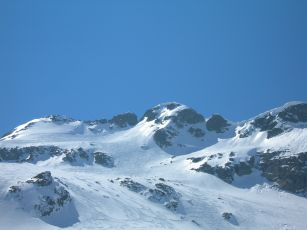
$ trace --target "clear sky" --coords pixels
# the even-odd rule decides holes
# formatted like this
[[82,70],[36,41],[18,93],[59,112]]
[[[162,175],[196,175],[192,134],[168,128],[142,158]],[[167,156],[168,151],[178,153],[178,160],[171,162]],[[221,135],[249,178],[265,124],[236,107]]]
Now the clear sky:
[[151,0],[35,0],[0,0],[0,133],[3,133],[28,120],[51,114],[61,114],[80,119],[97,119],[128,111],[133,111],[140,115],[147,109],[161,102],[175,101],[187,104],[207,116],[217,112],[234,121],[245,119],[291,100],[307,100],[307,0]]

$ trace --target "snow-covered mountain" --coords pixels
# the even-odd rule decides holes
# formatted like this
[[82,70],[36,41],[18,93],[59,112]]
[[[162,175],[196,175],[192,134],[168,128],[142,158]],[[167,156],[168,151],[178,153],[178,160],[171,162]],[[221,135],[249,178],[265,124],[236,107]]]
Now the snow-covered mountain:
[[307,129],[307,102],[292,102],[242,122],[232,122],[217,114],[207,118],[193,109],[181,104],[173,102],[158,105],[146,111],[140,119],[133,113],[120,114],[112,118],[93,121],[82,121],[58,115],[35,119],[17,127],[0,139],[0,229],[56,229],[60,228],[75,229],[275,229],[304,229],[307,225]]

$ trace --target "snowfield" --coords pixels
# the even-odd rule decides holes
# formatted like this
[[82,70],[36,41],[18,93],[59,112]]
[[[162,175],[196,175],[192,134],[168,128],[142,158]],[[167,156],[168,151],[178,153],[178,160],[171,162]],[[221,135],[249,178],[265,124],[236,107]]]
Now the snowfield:
[[231,122],[217,115],[207,119],[188,107],[177,103],[168,103],[159,105],[147,111],[142,119],[137,122],[131,113],[108,120],[86,122],[58,116],[36,119],[18,127],[0,140],[0,229],[114,229],[249,229],[304,230],[307,225],[307,201],[306,197],[307,159],[305,155],[307,151],[307,111],[306,104],[302,102],[294,102],[239,123]]

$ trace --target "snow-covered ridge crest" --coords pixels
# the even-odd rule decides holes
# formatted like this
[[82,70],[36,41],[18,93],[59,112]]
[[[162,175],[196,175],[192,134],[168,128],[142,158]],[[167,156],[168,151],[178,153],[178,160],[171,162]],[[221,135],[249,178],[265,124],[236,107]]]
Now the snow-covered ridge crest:
[[[117,116],[111,119],[103,119],[95,121],[83,121],[60,116],[55,116],[34,120],[18,128],[15,138],[5,138],[0,141],[0,226],[5,229],[14,229],[48,230],[63,227],[70,229],[256,229],[272,230],[289,229],[305,229],[307,222],[305,217],[307,212],[307,129],[305,119],[304,103],[292,103],[276,113],[267,112],[253,119],[240,123],[231,122],[217,114],[207,118],[193,109],[178,103],[166,103],[150,108],[138,122],[133,115]],[[244,137],[239,133],[242,123],[249,124],[253,131]],[[270,137],[266,136],[275,128],[285,128],[282,133]]]
[[108,133],[112,133],[116,131],[126,129],[132,127],[137,124],[137,116],[133,113],[128,112],[128,113],[119,114],[110,119],[102,119],[90,121],[84,121],[75,119],[60,115],[52,115],[45,117],[32,120],[28,122],[17,127],[8,133],[4,135],[0,140],[11,140],[16,138],[18,139],[23,137],[32,136],[37,136],[42,135],[46,137],[49,135],[51,138],[60,135],[66,134],[66,138],[69,138],[69,135],[96,135]]
[[251,135],[255,130],[259,130],[261,132],[267,132],[267,138],[271,138],[286,132],[290,131],[294,128],[307,128],[307,103],[301,102],[289,102],[282,106],[268,111],[257,116],[245,122],[241,122],[241,127],[238,127],[237,131],[240,137],[243,138]]

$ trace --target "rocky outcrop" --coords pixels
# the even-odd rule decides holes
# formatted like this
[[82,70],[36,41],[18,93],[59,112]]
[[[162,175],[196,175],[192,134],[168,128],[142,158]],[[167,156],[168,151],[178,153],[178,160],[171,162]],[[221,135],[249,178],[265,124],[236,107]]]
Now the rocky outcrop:
[[[222,153],[212,154],[207,157],[203,157],[189,158],[186,160],[191,160],[193,164],[194,163],[199,163],[197,162],[205,161],[196,168],[192,168],[192,170],[194,170],[198,172],[202,172],[217,176],[218,177],[224,181],[228,183],[232,183],[235,175],[240,176],[248,175],[252,173],[252,169],[254,168],[255,161],[255,157],[253,156],[248,157],[245,161],[241,160],[239,161],[235,161],[235,153],[233,152],[228,153],[230,154],[224,153]],[[220,159],[226,156],[228,156],[228,160],[225,164],[221,165],[217,164],[214,164],[211,162],[216,160],[216,158]]]
[[130,127],[136,125],[138,121],[136,114],[132,113],[123,113],[125,114],[121,114],[114,116],[111,120],[107,121],[112,124],[114,124],[119,127],[122,128]]
[[206,128],[207,126],[208,131],[215,131],[217,133],[223,133],[228,130],[228,128],[230,125],[223,117],[217,114],[214,114],[208,119],[206,123]]
[[155,142],[159,147],[163,148],[172,146],[172,138],[176,137],[178,133],[177,131],[172,128],[167,128],[169,129],[160,129],[155,132],[153,137]]
[[231,152],[226,163],[220,164],[213,164],[211,160],[216,161],[219,156],[226,155],[224,154],[214,154],[204,157],[187,158],[193,163],[197,163],[202,162],[199,166],[192,169],[198,172],[202,172],[217,176],[224,181],[231,184],[234,181],[235,175],[240,176],[250,175],[255,170],[259,170],[266,179],[274,183],[274,186],[286,191],[305,196],[307,195],[307,152],[303,152],[295,154],[289,154],[288,150],[274,151],[268,150],[263,152],[256,152],[254,155],[250,156],[244,160],[237,161],[235,153]]
[[[152,122],[153,132],[153,138],[156,144],[161,148],[171,154],[177,154],[178,151],[180,154],[194,150],[200,149],[203,141],[204,141],[206,127],[205,124],[206,122],[203,116],[195,111],[195,110],[184,105],[176,103],[165,103],[154,107],[146,111],[141,121]],[[198,142],[200,144],[194,144]]]
[[40,160],[45,160],[55,156],[59,156],[66,152],[65,151],[65,150],[55,146],[30,146],[28,147],[3,148],[0,148],[0,161],[13,162],[24,162],[35,163]]
[[138,193],[145,191],[147,188],[147,187],[139,183],[134,181],[130,178],[125,178],[125,179],[120,181],[120,185],[124,187],[127,187],[130,191]]
[[238,222],[234,215],[230,212],[223,212],[222,215],[223,218],[230,223],[234,225],[238,225]]
[[47,160],[53,157],[62,157],[62,161],[68,163],[72,165],[83,165],[87,164],[90,165],[94,163],[101,165],[101,166],[111,168],[115,166],[114,161],[112,157],[105,153],[99,152],[93,152],[93,150],[89,149],[78,148],[74,149],[63,149],[59,147],[55,146],[30,146],[26,147],[17,148],[19,147],[11,148],[0,148],[0,161],[9,162],[15,162],[20,163],[24,162],[33,163],[33,164],[43,160]]
[[16,185],[11,186],[8,191],[6,196],[7,200],[9,200],[17,203],[19,207],[34,216],[40,218],[45,221],[50,220],[47,218],[63,211],[63,209],[68,208],[71,212],[70,220],[75,219],[76,223],[78,220],[72,198],[65,185],[57,178],[53,178],[49,171],[46,171],[39,174],[24,182],[20,182]]
[[307,103],[300,103],[290,106],[286,107],[285,109],[278,113],[278,116],[283,120],[289,122],[297,123],[300,122],[307,122]]
[[120,181],[120,185],[126,187],[131,191],[137,193],[138,193],[144,196],[149,200],[153,202],[158,203],[162,205],[168,209],[174,212],[182,212],[183,208],[182,204],[180,200],[181,194],[177,192],[176,192],[174,188],[164,183],[156,183],[154,188],[150,188],[132,180],[131,178],[124,178],[126,179]]
[[115,166],[114,163],[114,159],[112,157],[105,153],[99,152],[95,152],[94,155],[94,161],[95,163],[105,167],[111,168]]
[[175,191],[175,189],[170,186],[163,183],[157,183],[156,185],[155,183],[155,188],[151,189],[148,190],[148,199],[154,202],[160,203],[162,204],[168,209],[172,211],[178,211],[182,209],[180,199],[181,195]]
[[303,123],[307,122],[307,103],[296,103],[292,104],[290,103],[277,110],[273,110],[258,116],[254,119],[246,123],[238,132],[240,138],[244,138],[249,136],[257,129],[263,132],[267,132],[267,138],[269,139],[286,132],[290,132],[293,128],[293,124],[299,123],[299,122]]
[[213,175],[215,175],[224,181],[228,183],[232,183],[234,175],[234,169],[232,165],[218,166],[212,166],[206,162],[196,169],[193,169],[198,172],[202,172],[207,173]]
[[293,155],[287,155],[285,151],[269,151],[260,153],[259,152],[260,161],[258,166],[261,170],[264,177],[271,181],[275,183],[278,188],[291,192],[307,196],[307,152],[304,152]]
[[88,152],[82,148],[77,148],[79,149],[75,149],[65,150],[63,151],[65,155],[64,156],[63,158],[62,158],[64,162],[75,163],[80,163],[85,161],[85,162],[89,161],[89,152]]

